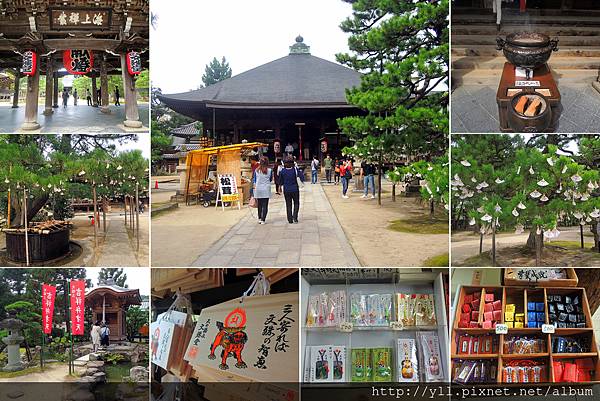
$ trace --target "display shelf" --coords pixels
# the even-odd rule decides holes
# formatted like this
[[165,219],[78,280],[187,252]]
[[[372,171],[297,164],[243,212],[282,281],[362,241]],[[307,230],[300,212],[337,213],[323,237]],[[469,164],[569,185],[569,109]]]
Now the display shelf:
[[[361,385],[361,382],[352,382],[352,349],[371,348],[392,348],[393,383],[397,380],[398,373],[396,352],[397,340],[414,340],[417,345],[417,338],[421,332],[436,332],[439,341],[441,364],[445,382],[449,380],[448,341],[448,331],[443,280],[441,274],[419,274],[417,279],[408,279],[402,274],[382,278],[378,277],[355,277],[336,279],[328,273],[327,280],[320,280],[316,277],[302,277],[301,284],[302,292],[302,322],[306,322],[307,310],[310,297],[321,293],[346,290],[346,318],[350,321],[350,303],[352,293],[373,294],[425,294],[434,295],[434,307],[437,325],[405,326],[401,329],[393,328],[389,326],[360,326],[354,325],[351,331],[342,331],[335,327],[302,326],[301,333],[303,348],[301,380],[311,386],[337,386],[338,382],[325,381],[309,383],[309,368],[311,361],[306,351],[307,347],[326,345],[346,347],[346,357],[344,381],[353,385]],[[417,355],[418,359],[417,366],[422,367],[421,355],[422,350],[418,346]],[[392,320],[396,322],[396,297],[394,297]],[[419,370],[419,376],[423,371]]]
[[[545,375],[542,382],[557,383],[554,373],[553,362],[558,361],[575,363],[579,360],[588,358],[592,360],[595,370],[589,369],[593,372],[592,381],[569,383],[574,384],[597,383],[600,379],[600,363],[598,351],[593,329],[589,303],[584,289],[575,287],[553,287],[547,285],[536,289],[531,287],[463,286],[458,288],[456,295],[455,312],[452,327],[450,344],[452,361],[467,360],[492,360],[497,362],[497,383],[508,384],[503,382],[503,367],[518,360],[529,360],[542,362],[545,367]],[[536,314],[534,324],[551,324],[548,296],[560,295],[563,299],[557,303],[565,303],[565,295],[573,298],[578,297],[581,306],[578,310],[585,316],[585,327],[575,328],[561,328],[555,327],[554,333],[542,333],[542,327],[530,328],[509,328],[507,334],[495,334],[495,329],[485,329],[481,327],[482,321],[481,312],[477,321],[478,328],[471,328],[459,327],[463,304],[468,295],[479,293],[483,300],[486,293],[494,292],[494,298],[501,293],[502,297],[502,323],[506,323],[505,317],[506,305],[515,304],[515,313],[524,313],[525,327],[530,320],[527,315],[528,309],[528,301],[530,309],[535,303],[536,313],[540,312],[539,304],[544,303],[543,320]],[[491,336],[498,341],[498,354],[461,354],[457,352],[459,338],[466,336]],[[543,352],[528,354],[510,354],[504,352],[504,343],[513,336],[522,336],[530,338],[539,338],[545,340]],[[553,340],[557,337],[582,337],[585,345],[584,350],[589,349],[589,352],[575,353],[553,353]],[[480,303],[479,311],[483,310]]]

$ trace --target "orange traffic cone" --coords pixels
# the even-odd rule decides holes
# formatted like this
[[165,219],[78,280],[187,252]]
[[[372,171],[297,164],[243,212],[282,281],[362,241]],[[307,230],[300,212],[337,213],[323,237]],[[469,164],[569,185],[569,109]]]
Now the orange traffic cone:
[[158,182],[156,179],[154,189],[159,189]]
[[93,227],[95,223],[95,219],[93,216],[91,219],[91,224]]

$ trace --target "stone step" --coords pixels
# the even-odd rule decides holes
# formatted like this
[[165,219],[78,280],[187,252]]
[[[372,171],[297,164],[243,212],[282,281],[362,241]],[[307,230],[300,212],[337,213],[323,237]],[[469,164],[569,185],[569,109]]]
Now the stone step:
[[530,25],[526,27],[523,25],[516,25],[502,24],[500,31],[497,30],[495,23],[492,25],[463,24],[453,23],[452,28],[452,36],[459,35],[481,35],[504,36],[510,33],[517,32],[521,32],[526,30],[530,31],[541,32],[552,37],[571,36],[600,36],[600,27],[596,26],[595,27],[571,25],[561,26],[551,26],[539,24]]
[[[564,13],[543,13],[531,11],[532,12],[520,13],[518,10],[502,8],[502,24],[515,25],[549,25],[554,26],[567,25],[590,26],[599,26],[598,18],[600,15],[598,11],[581,11],[574,15],[564,15]],[[452,24],[490,24],[495,27],[496,21],[496,15],[489,11],[471,14],[456,12],[452,12]]]
[[[490,69],[462,70],[453,70],[451,75],[453,88],[463,85],[481,85],[494,87],[498,87],[500,76],[500,71],[496,69]],[[569,86],[580,85],[589,85],[597,80],[598,72],[593,70],[553,69],[552,72],[559,85]]]
[[[451,38],[452,46],[461,46],[486,45],[496,46],[496,38],[499,36],[503,37],[503,35],[479,35],[475,34],[471,35],[458,35],[453,33]],[[566,46],[573,47],[577,46],[590,47],[597,46],[595,47],[600,47],[600,36],[559,36],[559,49]],[[598,31],[600,34],[600,29]]]
[[[464,45],[457,46],[453,44],[452,49],[452,56],[479,56],[496,57],[503,56],[502,51],[497,50],[493,45],[480,45],[462,46]],[[559,46],[559,50],[557,52],[553,52],[551,56],[551,60],[561,57],[600,57],[600,47],[590,46],[567,46],[563,47]]]
[[[501,71],[506,60],[503,56],[491,57],[458,56],[452,58],[452,69],[494,69]],[[550,58],[550,68],[557,69],[595,70],[596,74],[600,68],[600,57],[558,57],[556,58]]]

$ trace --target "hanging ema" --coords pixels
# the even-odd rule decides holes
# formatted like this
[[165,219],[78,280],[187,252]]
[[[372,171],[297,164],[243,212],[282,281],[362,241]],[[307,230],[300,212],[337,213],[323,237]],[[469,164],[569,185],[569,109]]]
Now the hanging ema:
[[138,75],[140,74],[142,70],[142,66],[140,54],[136,51],[129,51],[126,58],[128,71],[130,75]]
[[245,332],[246,326],[246,313],[242,308],[237,308],[230,312],[224,320],[224,323],[216,322],[218,332],[211,346],[208,358],[212,360],[216,359],[215,351],[218,347],[222,347],[221,356],[221,362],[219,366],[220,370],[227,370],[229,367],[226,360],[231,356],[236,360],[235,366],[239,369],[243,369],[247,367],[246,363],[242,360],[242,353],[245,345],[248,340],[248,336]]
[[93,64],[93,53],[86,49],[71,49],[63,51],[63,60],[64,66],[69,73],[77,75],[83,75],[88,73],[92,70]]
[[33,51],[27,51],[23,53],[22,68],[22,72],[24,75],[31,76],[35,74],[37,65],[37,54]]

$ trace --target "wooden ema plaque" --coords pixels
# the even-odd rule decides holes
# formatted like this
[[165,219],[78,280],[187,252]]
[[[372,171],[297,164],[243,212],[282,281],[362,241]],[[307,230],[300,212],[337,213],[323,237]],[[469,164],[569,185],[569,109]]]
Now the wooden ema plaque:
[[[554,132],[557,128],[558,123],[562,109],[561,104],[561,96],[555,81],[547,64],[539,67],[534,70],[533,76],[530,80],[526,80],[526,78],[516,77],[515,72],[515,66],[507,61],[504,66],[496,97],[498,106],[500,126],[501,131],[510,133],[514,132],[508,122],[508,111],[510,101],[515,95],[524,91],[533,91],[544,95],[549,101],[552,112],[552,120],[550,126],[545,132]],[[538,81],[540,86],[516,86],[517,81]]]

